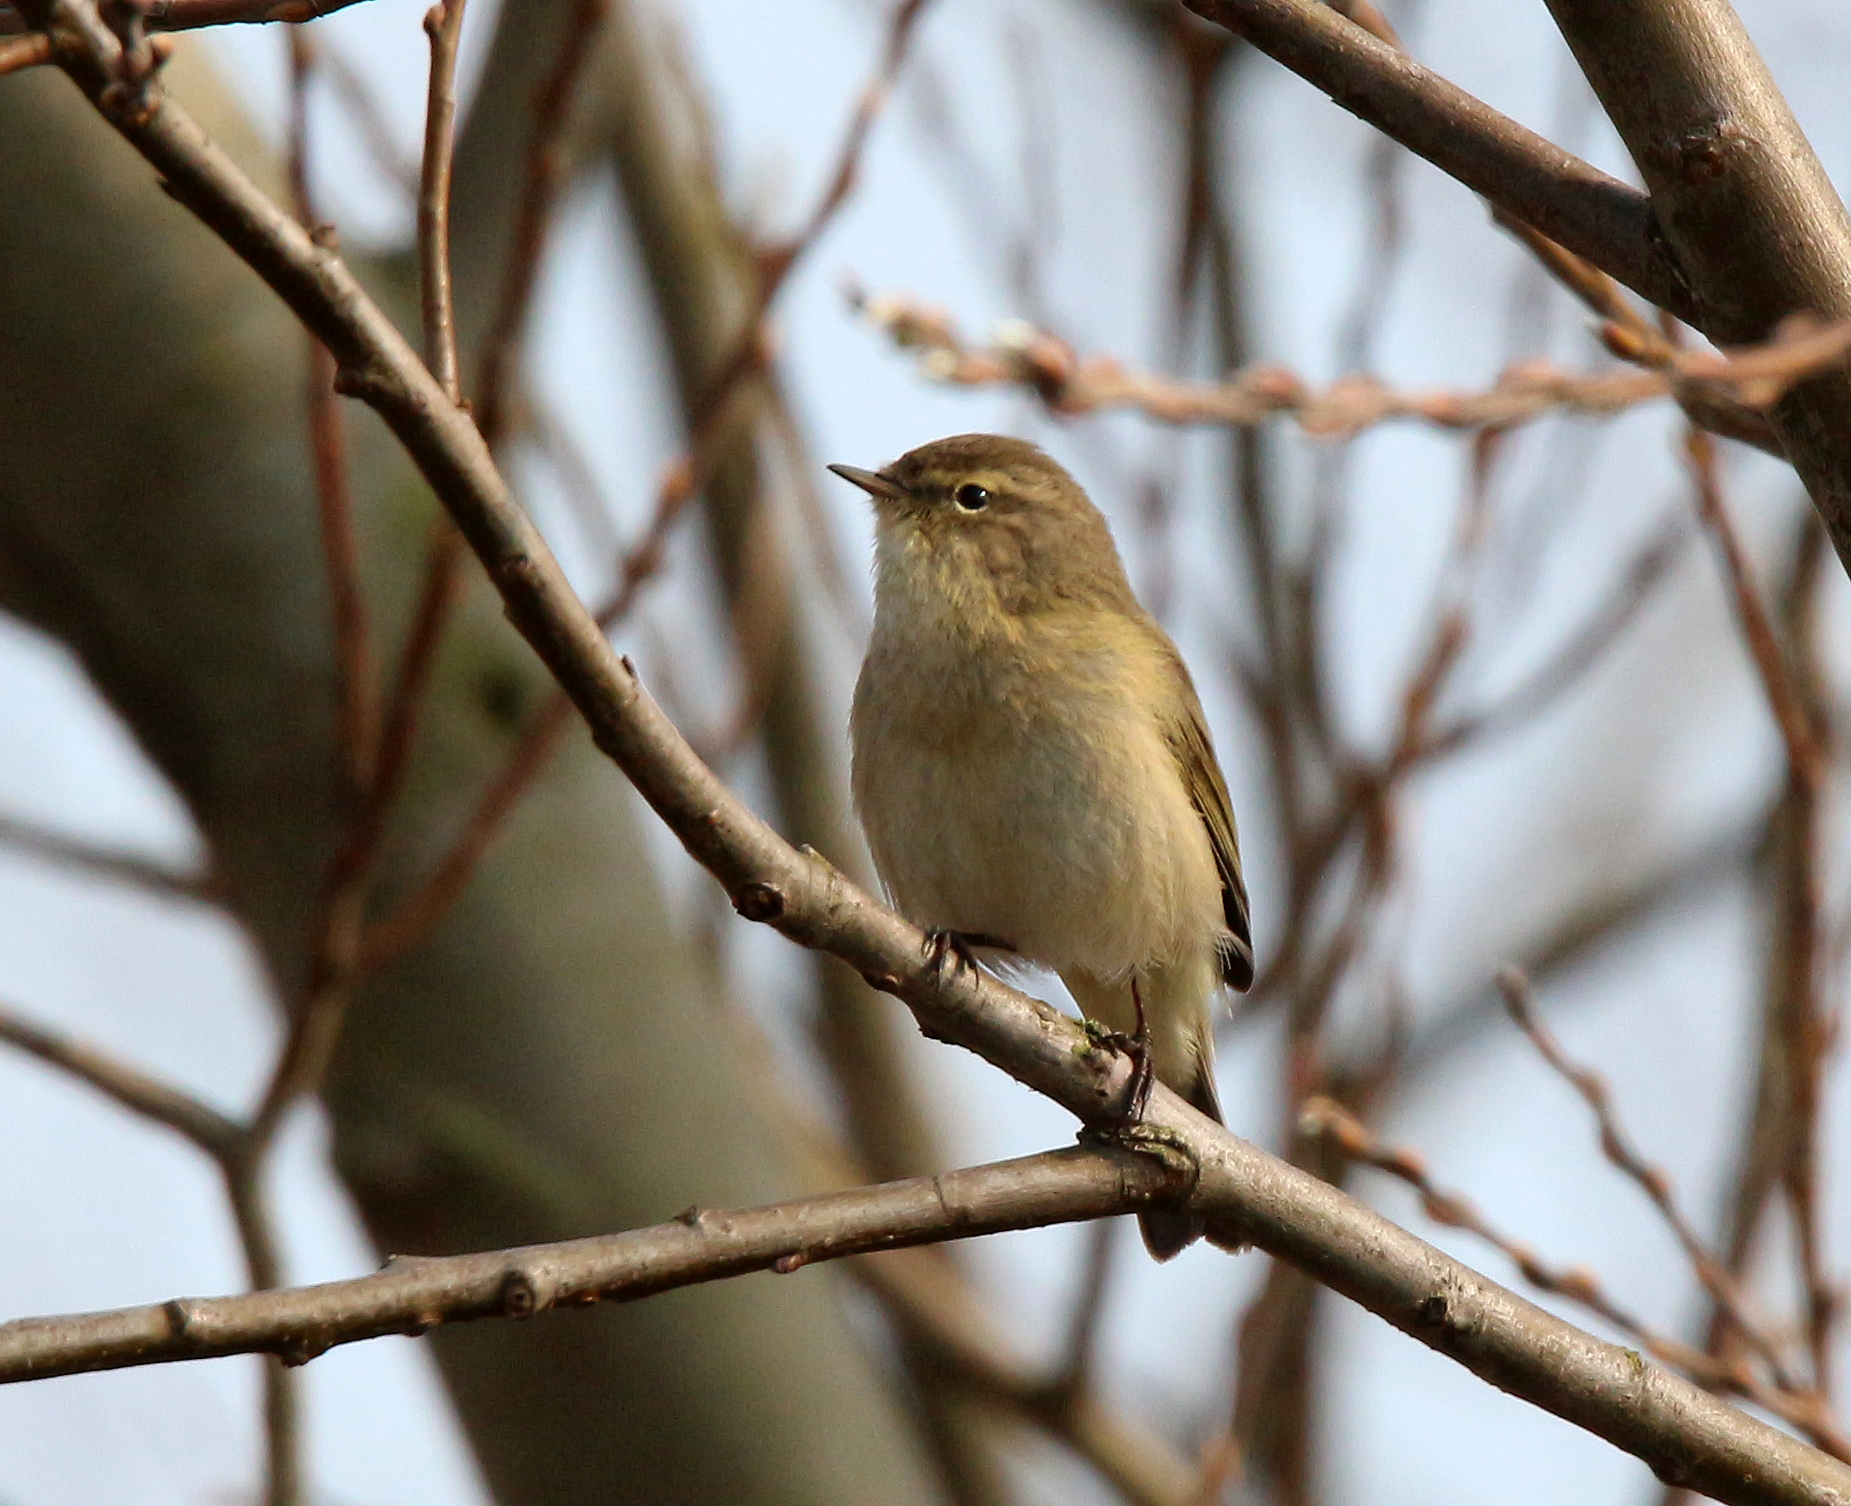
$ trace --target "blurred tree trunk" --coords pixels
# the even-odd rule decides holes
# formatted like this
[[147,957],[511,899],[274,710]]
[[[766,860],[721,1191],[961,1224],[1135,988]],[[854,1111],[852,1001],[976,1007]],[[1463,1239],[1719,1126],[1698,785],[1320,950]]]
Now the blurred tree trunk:
[[[302,398],[303,338],[287,312],[220,245],[159,193],[150,173],[49,71],[0,89],[0,175],[11,191],[0,225],[0,604],[65,640],[194,813],[231,909],[248,928],[285,999],[297,993],[311,918],[338,821],[331,633],[310,483]],[[532,791],[459,905],[424,947],[369,984],[355,1003],[327,1095],[339,1168],[382,1252],[454,1250],[551,1239],[659,1220],[690,1204],[755,1203],[790,1189],[694,966],[666,918],[627,786],[578,736]],[[729,1282],[613,1310],[442,1330],[431,1342],[493,1491],[505,1503],[929,1501],[911,1433],[845,1322],[829,1275]],[[382,885],[402,888],[447,844],[547,688],[537,662],[505,625],[471,570],[472,586],[443,656]],[[401,632],[435,508],[371,419],[349,404],[364,546],[387,659]],[[172,73],[176,90],[247,163],[262,152],[186,46]],[[493,286],[491,252],[462,284],[465,301]]]

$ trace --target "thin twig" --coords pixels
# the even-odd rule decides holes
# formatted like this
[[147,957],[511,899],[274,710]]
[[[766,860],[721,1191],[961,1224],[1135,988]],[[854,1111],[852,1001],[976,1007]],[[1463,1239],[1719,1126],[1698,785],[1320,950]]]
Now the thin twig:
[[852,1262],[849,1272],[879,1299],[922,1353],[933,1373],[965,1393],[1027,1421],[1086,1461],[1131,1506],[1190,1506],[1191,1475],[1187,1463],[1152,1430],[1140,1426],[1104,1402],[1089,1388],[1068,1386],[1063,1375],[1046,1376],[1013,1354],[953,1274],[940,1249],[889,1252]]
[[1497,112],[1318,0],[1187,0],[1191,10],[1232,31],[1330,95],[1345,108],[1525,223],[1589,260],[1655,304],[1686,318],[1692,313],[1690,295],[1660,243],[1649,199]]
[[1524,727],[1585,679],[1585,675],[1621,640],[1626,630],[1650,604],[1693,532],[1681,518],[1672,518],[1654,532],[1617,577],[1613,586],[1581,624],[1544,663],[1489,707],[1462,714],[1429,732],[1417,753],[1422,761],[1445,756]]
[[0,846],[26,853],[54,866],[123,883],[158,896],[214,904],[220,899],[217,887],[210,875],[178,868],[154,858],[108,846],[97,844],[14,817],[0,815]]
[[1780,641],[1722,494],[1713,438],[1692,426],[1686,433],[1686,450],[1694,480],[1699,515],[1715,541],[1724,566],[1739,625],[1789,759],[1798,776],[1817,783],[1822,775],[1823,751]]
[[[491,449],[502,439],[514,362],[565,163],[561,145],[578,81],[603,15],[603,0],[578,0],[536,104],[523,191],[515,221],[510,255],[480,362],[476,404],[478,431]],[[391,806],[402,783],[445,629],[461,587],[464,544],[450,519],[438,519],[427,547],[423,579],[387,709],[379,763],[371,795],[374,807],[383,814]],[[434,194],[449,191],[450,131],[437,137],[427,121],[426,148],[437,142],[446,161],[439,167],[427,162],[421,175],[420,214],[422,228],[427,201],[431,206],[430,241],[420,237],[432,301],[426,312],[432,336],[440,336],[448,301],[447,245],[442,255],[444,292],[437,295],[432,267],[439,257],[434,238],[439,228]],[[438,90],[438,39],[433,35],[432,106],[454,108],[453,83]],[[456,865],[445,862],[430,883],[444,882],[446,895],[461,888],[445,872]],[[460,377],[453,370],[445,395],[455,405]],[[365,967],[370,949],[356,940],[356,964]],[[449,318],[450,360],[455,361],[453,312]],[[441,226],[447,230],[448,207],[441,210]],[[421,936],[431,921],[421,921],[415,934]],[[446,66],[454,70],[454,44]],[[479,812],[467,831],[483,823]],[[374,961],[387,955],[373,949]]]
[[457,346],[450,259],[450,212],[456,106],[455,71],[466,0],[444,0],[426,13],[423,24],[430,43],[429,81],[418,202],[418,241],[424,348],[427,364],[454,403],[462,398]]
[[219,1161],[232,1152],[243,1134],[239,1123],[192,1096],[65,1034],[34,1023],[9,1008],[0,1008],[0,1039],[77,1078],[127,1110],[174,1131]]
[[[81,1081],[120,1106],[176,1132],[211,1159],[220,1173],[246,1263],[249,1286],[254,1293],[280,1285],[280,1268],[272,1224],[261,1182],[262,1164],[249,1127],[217,1111],[194,1096],[67,1035],[36,1024],[10,1010],[0,1009],[0,1039]],[[266,1364],[264,1384],[265,1506],[294,1506],[303,1499],[304,1485],[298,1399],[294,1379],[275,1361]]]
[[902,295],[868,295],[850,287],[850,304],[899,347],[917,353],[921,371],[933,380],[963,387],[1012,386],[1031,390],[1052,412],[1067,415],[1127,409],[1168,425],[1254,426],[1287,416],[1314,437],[1347,437],[1383,421],[1410,420],[1449,430],[1507,429],[1553,415],[1608,416],[1663,397],[1723,399],[1750,410],[1764,409],[1805,379],[1842,365],[1851,349],[1851,321],[1786,330],[1762,347],[1730,353],[1674,352],[1658,367],[1575,373],[1538,359],[1511,366],[1488,390],[1401,391],[1370,375],[1349,375],[1320,392],[1280,365],[1249,366],[1216,383],[1174,381],[1127,368],[1110,356],[1082,357],[1060,338],[1017,319],[1005,323],[987,348],[967,343],[944,312]]
[[[321,541],[332,612],[338,717],[337,730],[345,797],[357,801],[370,776],[377,733],[377,700],[371,664],[367,605],[363,587],[346,454],[344,421],[334,392],[335,363],[320,341],[308,341],[307,401]],[[337,245],[333,228],[318,221],[309,182],[307,109],[311,74],[316,64],[315,50],[303,30],[289,30],[290,80],[288,175],[297,216],[316,242],[332,249]]]
[[473,397],[480,428],[491,449],[504,439],[508,409],[514,395],[513,374],[552,215],[560,191],[567,162],[563,146],[580,77],[605,12],[605,0],[574,0],[557,54],[537,96],[523,192],[515,218],[508,263],[480,355]]
[[1701,1285],[1762,1357],[1780,1390],[1796,1390],[1785,1369],[1777,1346],[1758,1317],[1749,1310],[1749,1299],[1738,1283],[1713,1254],[1678,1205],[1667,1173],[1638,1154],[1619,1122],[1607,1084],[1597,1073],[1571,1060],[1538,1015],[1527,978],[1514,967],[1500,970],[1496,985],[1510,1015],[1550,1067],[1575,1090],[1595,1117],[1600,1147],[1605,1158],[1645,1193],[1677,1240]]

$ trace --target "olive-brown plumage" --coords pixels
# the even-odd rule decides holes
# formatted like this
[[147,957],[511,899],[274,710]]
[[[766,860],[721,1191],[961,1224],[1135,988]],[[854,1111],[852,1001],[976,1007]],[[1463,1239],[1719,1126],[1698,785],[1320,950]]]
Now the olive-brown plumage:
[[[854,798],[880,875],[902,913],[927,928],[996,939],[1010,951],[986,953],[1005,967],[1014,957],[1055,969],[1087,1015],[1125,1033],[1134,1029],[1133,979],[1147,1014],[1154,1074],[1210,1116],[1221,1118],[1213,1084],[1212,1003],[1221,983],[1245,990],[1254,976],[1248,912],[1231,806],[1193,685],[1172,641],[1135,600],[1106,522],[1070,475],[1034,445],[997,435],[962,435],[919,447],[879,472],[830,467],[871,494],[877,514],[874,627],[851,714]],[[1151,1252],[1165,1259],[1200,1233],[1188,1215],[1152,1212],[1140,1220]]]

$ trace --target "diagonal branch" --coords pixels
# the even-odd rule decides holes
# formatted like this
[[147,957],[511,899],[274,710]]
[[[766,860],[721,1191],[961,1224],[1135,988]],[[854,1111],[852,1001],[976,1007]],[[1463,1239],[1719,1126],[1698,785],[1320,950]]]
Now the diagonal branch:
[[1319,0],[1188,0],[1190,10],[1239,34],[1259,49],[1331,96],[1337,103],[1487,199],[1497,207],[1591,262],[1655,304],[1688,318],[1693,310],[1689,294],[1659,239],[1650,201],[1644,195],[1573,156],[1432,72]]

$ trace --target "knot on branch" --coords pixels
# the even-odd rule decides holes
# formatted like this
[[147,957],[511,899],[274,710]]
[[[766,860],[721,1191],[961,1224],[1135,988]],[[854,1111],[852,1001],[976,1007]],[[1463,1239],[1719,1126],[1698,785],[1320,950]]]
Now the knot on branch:
[[516,1319],[525,1319],[534,1315],[541,1305],[538,1289],[531,1275],[520,1269],[514,1268],[507,1271],[502,1280],[499,1291],[499,1306],[504,1316]]
[[783,915],[786,907],[785,895],[775,885],[762,881],[753,881],[742,886],[732,897],[737,914],[750,921],[759,922],[774,921]]

